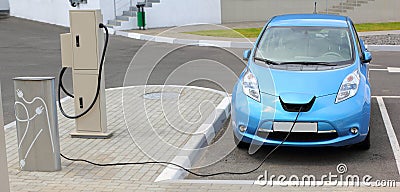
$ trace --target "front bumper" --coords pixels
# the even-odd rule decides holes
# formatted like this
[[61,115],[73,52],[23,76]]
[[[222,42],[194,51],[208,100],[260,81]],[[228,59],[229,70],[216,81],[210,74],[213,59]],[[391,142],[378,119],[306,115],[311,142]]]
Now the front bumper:
[[[364,92],[360,90],[368,90],[361,86],[359,92],[354,96],[342,102],[335,104],[336,94],[317,97],[311,109],[307,112],[301,112],[298,118],[297,122],[312,122],[317,123],[317,128],[318,132],[309,134],[319,138],[314,140],[312,138],[306,141],[302,140],[300,141],[290,137],[282,145],[287,146],[310,147],[335,146],[343,146],[355,144],[363,141],[366,137],[369,131],[370,111],[370,95],[368,91]],[[274,137],[261,135],[260,132],[273,132],[269,134],[274,136],[273,122],[292,122],[296,119],[297,112],[288,112],[283,109],[279,101],[279,97],[261,93],[261,104],[243,94],[241,87],[236,85],[235,92],[232,97],[232,123],[234,135],[238,140],[248,143],[256,142],[266,145],[279,145],[282,141],[281,137]],[[358,129],[358,134],[351,133],[350,129],[354,127]],[[247,127],[246,131],[242,132],[238,129],[241,125]],[[329,138],[320,134],[330,134]],[[290,133],[294,136],[298,133]],[[308,133],[302,133],[303,136]],[[286,135],[287,133],[279,133]]]

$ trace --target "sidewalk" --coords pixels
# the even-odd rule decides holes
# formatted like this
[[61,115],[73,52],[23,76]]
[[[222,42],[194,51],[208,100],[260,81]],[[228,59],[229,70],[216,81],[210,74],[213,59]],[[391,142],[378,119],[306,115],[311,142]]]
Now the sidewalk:
[[230,23],[217,25],[213,24],[207,24],[191,25],[175,27],[163,28],[150,29],[142,30],[128,30],[127,32],[137,33],[142,34],[156,36],[160,36],[180,39],[203,40],[229,41],[246,42],[249,40],[253,42],[257,39],[255,38],[250,38],[246,41],[246,38],[231,38],[223,37],[203,36],[185,33],[187,32],[191,32],[205,30],[228,30],[238,28],[260,28],[264,26],[266,22],[239,22],[237,23]]
[[[203,36],[185,33],[188,32],[206,30],[227,30],[237,28],[259,28],[264,26],[266,22],[239,22],[237,23],[230,23],[218,25],[212,24],[208,24],[190,25],[177,27],[165,28],[148,29],[144,30],[138,30],[116,31],[115,34],[135,39],[150,41],[167,43],[174,44],[196,45],[201,46],[215,46],[229,48],[252,48],[256,38],[229,38],[225,37]],[[361,32],[357,33],[361,36],[367,36],[386,35],[391,34],[400,35],[400,30],[395,30],[391,31],[381,31]],[[384,49],[390,51],[394,48],[393,47],[389,47]],[[397,46],[394,50],[398,50]]]
[[[115,134],[109,139],[87,139],[71,138],[69,134],[74,128],[74,120],[68,120],[58,113],[61,153],[71,158],[79,158],[101,163],[153,161],[170,161],[176,156],[183,146],[207,117],[226,96],[220,92],[202,88],[190,87],[167,86],[163,88],[159,86],[150,86],[145,89],[142,86],[106,90],[108,127]],[[208,187],[219,190],[232,188],[225,185],[213,186],[189,184],[155,183],[154,181],[166,167],[158,164],[124,166],[100,167],[81,162],[71,162],[62,158],[62,170],[58,172],[34,172],[20,171],[18,162],[17,135],[15,126],[6,130],[6,142],[11,191],[157,191],[161,190],[172,191],[203,191]],[[67,113],[73,113],[73,100],[69,99],[62,103]],[[159,91],[164,92],[163,99],[159,99]],[[145,93],[152,93],[144,99]]]

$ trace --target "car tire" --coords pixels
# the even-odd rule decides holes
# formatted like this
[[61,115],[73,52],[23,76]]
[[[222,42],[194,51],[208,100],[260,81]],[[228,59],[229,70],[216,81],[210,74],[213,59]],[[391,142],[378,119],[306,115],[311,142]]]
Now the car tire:
[[234,137],[234,141],[236,145],[239,149],[248,149],[250,145],[249,143],[244,143],[246,142],[241,141],[237,138],[235,137],[237,136],[232,136]]
[[370,129],[369,131],[366,138],[365,139],[365,140],[357,144],[357,147],[362,150],[366,150],[370,149],[371,144],[370,143]]

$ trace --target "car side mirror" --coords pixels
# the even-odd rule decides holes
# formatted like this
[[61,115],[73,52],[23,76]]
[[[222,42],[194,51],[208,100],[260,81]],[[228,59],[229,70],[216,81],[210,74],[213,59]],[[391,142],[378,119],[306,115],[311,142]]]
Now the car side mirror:
[[249,57],[250,59],[251,50],[245,50],[243,53],[243,60],[248,61]]
[[368,51],[364,51],[363,54],[363,61],[364,63],[368,63],[372,60],[372,56],[370,52]]

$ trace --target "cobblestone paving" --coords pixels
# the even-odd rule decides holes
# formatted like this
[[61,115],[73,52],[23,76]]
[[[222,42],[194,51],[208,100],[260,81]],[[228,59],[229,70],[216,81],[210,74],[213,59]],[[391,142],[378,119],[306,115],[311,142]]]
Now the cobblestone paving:
[[400,34],[390,34],[386,35],[373,35],[360,37],[364,40],[365,44],[370,45],[400,45]]
[[[67,157],[87,159],[95,162],[104,163],[148,161],[156,160],[161,161],[170,161],[198,127],[225,96],[211,91],[191,88],[167,87],[162,91],[169,93],[161,95],[162,99],[143,99],[144,93],[152,93],[156,95],[161,91],[160,87],[149,87],[144,90],[141,86],[124,89],[115,89],[106,91],[107,101],[107,107],[108,129],[115,133],[110,139],[87,139],[71,138],[69,134],[74,128],[74,120],[68,120],[58,113],[61,151]],[[145,191],[169,190],[174,191],[192,191],[201,190],[203,185],[154,183],[155,178],[160,174],[165,167],[160,165],[149,165],[100,167],[81,162],[71,162],[62,158],[62,170],[58,172],[32,172],[20,171],[18,160],[16,128],[6,129],[6,138],[7,154],[10,178],[11,191]],[[63,103],[68,114],[73,113],[72,98]]]
[[[106,90],[108,127],[115,134],[109,139],[87,139],[71,138],[69,133],[74,130],[74,120],[69,120],[58,114],[61,152],[68,157],[85,159],[100,163],[132,162],[157,160],[162,161],[170,161],[190,137],[208,115],[223,99],[224,95],[202,89],[167,87],[162,91],[167,93],[162,100],[154,99],[161,90],[160,87],[150,87],[145,89],[138,87]],[[348,187],[336,188],[328,187],[320,188],[313,187],[309,188],[247,185],[233,185],[209,183],[196,184],[192,183],[170,183],[154,182],[158,175],[164,170],[165,166],[159,165],[145,165],[101,167],[81,162],[73,162],[62,159],[62,170],[58,172],[29,172],[20,170],[18,160],[16,127],[6,129],[6,144],[11,191],[43,191],[47,192],[54,191],[178,191],[188,191],[192,192],[203,191],[217,192],[222,191],[236,192],[243,191],[291,191],[295,190],[318,191],[324,190],[331,191],[348,191]],[[73,113],[73,104],[71,99],[63,103],[68,114]],[[144,93],[153,93],[153,99],[143,99]],[[383,191],[382,188],[368,188],[368,191]],[[356,191],[365,191],[365,188],[350,188]],[[179,93],[179,99],[175,98]]]

